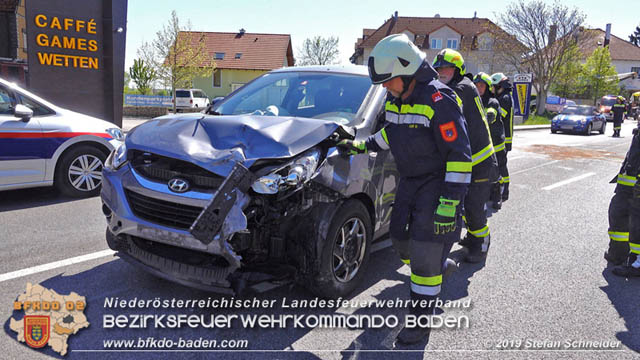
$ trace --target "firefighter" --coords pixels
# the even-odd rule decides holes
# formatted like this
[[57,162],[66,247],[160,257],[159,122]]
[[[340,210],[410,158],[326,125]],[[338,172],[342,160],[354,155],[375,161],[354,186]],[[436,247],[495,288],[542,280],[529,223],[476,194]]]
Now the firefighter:
[[489,200],[492,185],[498,178],[498,166],[483,105],[477,90],[471,79],[467,76],[463,58],[459,52],[451,49],[444,49],[437,54],[432,65],[438,72],[440,80],[454,90],[462,102],[463,115],[466,121],[472,154],[472,180],[467,194],[464,200],[464,218],[467,229],[466,237],[460,244],[468,246],[469,251],[464,260],[473,263],[480,262],[486,257],[490,243],[490,231],[487,221],[485,205]]
[[618,95],[616,104],[612,105],[611,112],[613,112],[613,116],[614,130],[613,137],[620,137],[621,125],[623,121],[625,112],[626,112],[626,108],[624,102],[624,97]]
[[[385,105],[386,127],[365,140],[343,140],[337,146],[350,155],[391,149],[400,177],[391,217],[390,237],[403,262],[411,267],[410,293],[412,300],[424,300],[411,307],[410,311],[417,315],[433,315],[442,284],[442,268],[448,254],[460,231],[461,223],[460,206],[471,180],[471,151],[464,118],[455,93],[449,88],[437,80],[438,74],[425,59],[426,55],[422,52],[402,33],[383,38],[372,51],[368,61],[369,74],[374,84],[380,84],[387,89],[388,95]],[[406,344],[418,342],[428,338],[430,331],[428,327],[405,327],[398,335],[398,341]]]
[[[626,224],[619,223],[620,231],[614,233],[614,235],[619,237],[612,248],[612,243],[614,243],[614,236],[611,239],[609,250],[605,255],[609,261],[615,264],[622,264],[612,269],[615,275],[627,277],[640,277],[640,183],[639,179],[640,171],[640,137],[637,127],[632,134],[634,134],[630,148],[624,160],[622,168],[618,177],[618,183],[614,197],[618,196],[618,187],[624,187],[624,192],[621,191],[620,200],[617,200],[620,211],[620,222],[626,221]],[[620,255],[626,248],[628,253],[624,260],[624,254]],[[628,242],[624,242],[625,236]]]
[[[494,93],[500,105],[500,114],[503,120],[505,136],[505,153],[507,154],[512,148],[513,124],[513,110],[512,87],[507,76],[502,73],[494,73],[491,77],[492,84],[494,89]],[[502,185],[501,198],[502,202],[508,200],[509,196],[509,191],[510,179],[506,161],[504,167],[504,172],[501,172],[501,187]]]
[[[500,115],[500,103],[493,97],[492,90],[492,84],[491,77],[484,72],[480,72],[475,76],[473,81],[477,88],[485,109],[486,115],[497,160],[500,175],[505,174],[508,176],[508,171],[506,165],[507,160],[506,157],[504,127],[502,119]],[[493,183],[490,199],[493,208],[497,210],[501,209],[501,190],[500,181]]]

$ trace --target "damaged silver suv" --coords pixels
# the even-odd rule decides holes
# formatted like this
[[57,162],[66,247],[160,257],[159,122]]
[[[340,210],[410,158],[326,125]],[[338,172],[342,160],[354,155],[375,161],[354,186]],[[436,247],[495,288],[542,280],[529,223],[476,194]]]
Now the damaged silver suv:
[[126,136],[126,142],[108,157],[103,172],[102,203],[108,225],[106,235],[108,245],[124,260],[165,279],[205,290],[227,293],[239,293],[248,285],[269,280],[276,282],[291,278],[321,296],[333,298],[348,295],[366,275],[372,243],[387,233],[398,176],[391,152],[347,156],[337,150],[336,143],[345,138],[364,139],[382,126],[385,89],[372,85],[365,66],[285,68],[265,74],[234,92],[205,113],[159,117],[135,128]]

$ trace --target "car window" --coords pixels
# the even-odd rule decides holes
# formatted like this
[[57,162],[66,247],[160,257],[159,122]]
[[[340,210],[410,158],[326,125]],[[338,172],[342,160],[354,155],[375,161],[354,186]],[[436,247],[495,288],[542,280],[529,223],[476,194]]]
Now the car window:
[[585,107],[571,106],[567,106],[562,110],[561,114],[574,115],[593,115],[595,112],[595,108],[589,106]]
[[176,91],[176,97],[184,98],[188,98],[191,97],[190,92],[191,91],[180,90],[182,91]]
[[347,125],[357,126],[355,116],[372,84],[368,76],[317,72],[282,72],[267,74],[244,86],[223,100],[215,110],[222,115],[249,114],[272,114],[270,110],[277,106],[278,115],[312,118],[334,121]]
[[614,98],[602,98],[602,102],[601,100],[602,105],[607,106],[612,106],[616,101],[616,99]]
[[9,115],[14,113],[14,108],[16,103],[15,99],[12,94],[8,89],[1,85],[0,86],[0,115]]
[[33,111],[33,116],[41,116],[54,114],[54,112],[48,108],[23,95],[17,92],[18,99],[21,104],[26,106]]

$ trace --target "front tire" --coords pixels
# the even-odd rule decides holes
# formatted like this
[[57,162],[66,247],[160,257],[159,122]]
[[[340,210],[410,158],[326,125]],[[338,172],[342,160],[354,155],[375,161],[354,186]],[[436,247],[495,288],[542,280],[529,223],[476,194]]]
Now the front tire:
[[593,125],[592,123],[589,123],[585,132],[584,135],[588,136],[590,135],[592,131]]
[[311,280],[306,286],[318,296],[329,298],[335,298],[347,296],[360,284],[367,270],[373,233],[373,228],[368,210],[361,202],[355,199],[351,199],[344,203],[338,210],[333,217],[325,240],[321,247],[321,251],[316,262],[317,266],[311,274]]
[[87,145],[82,145],[63,154],[56,169],[54,184],[57,189],[62,193],[68,196],[75,197],[90,197],[97,196],[100,192],[102,181],[102,171],[107,155],[95,148]]
[[604,134],[606,129],[606,121],[604,122],[603,123],[599,131],[600,134]]

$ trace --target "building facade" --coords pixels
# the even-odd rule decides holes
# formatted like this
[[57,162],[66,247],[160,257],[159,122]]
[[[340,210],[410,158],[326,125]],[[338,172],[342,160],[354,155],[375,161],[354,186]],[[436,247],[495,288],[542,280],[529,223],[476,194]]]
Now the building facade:
[[351,63],[365,65],[368,58],[374,46],[386,35],[404,33],[425,53],[430,61],[444,48],[449,48],[459,51],[464,58],[467,71],[475,74],[480,71],[488,73],[501,72],[511,74],[515,72],[512,67],[505,63],[493,50],[494,42],[507,37],[504,31],[488,19],[475,17],[471,18],[415,17],[399,17],[395,14],[377,29],[363,29],[363,36],[356,41],[354,54],[350,57]]
[[[193,87],[203,90],[210,98],[223,97],[250,81],[271,70],[294,65],[294,60],[290,34],[269,34],[247,33],[242,29],[236,33],[214,32],[205,32],[205,43],[208,54],[207,61],[204,65],[209,66],[214,62],[216,69],[212,76],[196,78],[193,82]],[[199,36],[203,32],[192,32]]]
[[25,10],[25,0],[0,0],[0,77],[26,86],[27,73],[28,69],[27,62],[27,40]]

